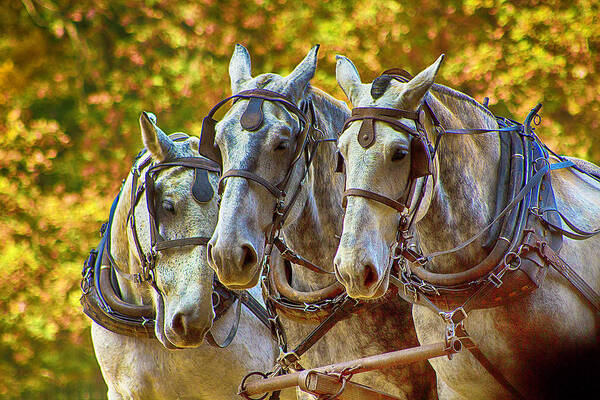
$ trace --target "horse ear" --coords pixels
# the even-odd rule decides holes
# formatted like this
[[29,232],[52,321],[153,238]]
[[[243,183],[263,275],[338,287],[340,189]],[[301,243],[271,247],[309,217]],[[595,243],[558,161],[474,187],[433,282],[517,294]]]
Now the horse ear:
[[347,58],[341,55],[336,55],[336,78],[339,85],[342,89],[352,104],[358,95],[359,89],[362,83],[360,76],[354,64]]
[[407,83],[403,92],[402,97],[406,107],[410,109],[415,108],[419,105],[422,99],[433,84],[444,57],[443,53],[433,64],[418,74]]
[[154,159],[160,162],[164,161],[173,156],[174,150],[174,142],[159,128],[154,123],[150,113],[142,112],[140,119],[140,124],[142,139],[144,145],[152,155]]
[[319,50],[320,45],[317,44],[309,51],[307,55],[286,78],[286,86],[283,92],[296,101],[301,99],[305,89],[316,72],[318,50]]
[[236,44],[229,66],[229,73],[230,77],[232,94],[236,94],[240,92],[244,83],[251,79],[251,59],[248,50],[240,44]]

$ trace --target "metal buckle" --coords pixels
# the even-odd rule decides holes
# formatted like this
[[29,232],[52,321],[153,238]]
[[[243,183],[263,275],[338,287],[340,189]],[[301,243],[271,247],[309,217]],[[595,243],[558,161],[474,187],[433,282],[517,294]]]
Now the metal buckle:
[[499,288],[503,283],[501,276],[498,276],[491,272],[487,279],[497,288]]
[[320,308],[319,306],[314,304],[308,303],[303,302],[302,304],[304,305],[304,312],[314,312],[320,310],[321,306]]
[[405,297],[406,296],[412,296],[414,302],[416,303],[418,300],[418,295],[417,290],[412,283],[402,281],[403,285],[404,285],[403,289]]
[[297,363],[300,359],[300,357],[293,351],[289,351],[291,352],[282,353],[278,359],[277,362],[284,370],[288,370],[292,364]]
[[[448,324],[452,324],[453,326],[460,323],[465,319],[466,319],[468,315],[467,314],[463,307],[461,306],[449,312],[443,312],[443,311],[439,313],[443,320]],[[454,317],[458,315],[462,317],[459,319]],[[456,314],[459,313],[463,315]]]
[[459,352],[462,348],[462,343],[456,335],[456,328],[463,324],[463,320],[467,318],[467,313],[462,306],[457,308],[450,312],[441,312],[439,313],[442,318],[446,324],[445,337],[445,341],[446,349],[453,351],[448,354],[448,359],[452,359],[453,354]]

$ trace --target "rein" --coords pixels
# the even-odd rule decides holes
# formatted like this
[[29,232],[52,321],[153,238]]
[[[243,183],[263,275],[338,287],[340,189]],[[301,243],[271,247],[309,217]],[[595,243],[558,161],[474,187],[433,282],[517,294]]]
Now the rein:
[[[110,233],[115,210],[122,193],[123,186],[114,200],[110,211],[108,223],[103,224],[101,231],[102,238],[98,247],[92,250],[84,264],[81,286],[83,292],[81,302],[85,313],[98,324],[114,332],[135,337],[155,338],[154,325],[162,321],[155,321],[155,311],[151,305],[138,305],[128,303],[121,298],[116,281],[116,274],[137,284],[149,283],[158,294],[158,307],[164,308],[163,294],[157,286],[154,272],[158,253],[165,250],[185,246],[206,246],[210,237],[195,237],[165,240],[158,231],[159,224],[155,207],[155,179],[159,172],[165,169],[175,167],[194,168],[194,183],[191,189],[191,193],[195,201],[202,203],[210,200],[213,195],[207,172],[220,172],[220,167],[212,161],[197,157],[184,157],[153,164],[151,157],[147,158],[132,168],[131,202],[127,218],[132,234],[134,245],[142,268],[141,272],[133,274],[124,272],[118,265],[110,253]],[[223,343],[217,343],[209,330],[206,336],[207,342],[213,346],[223,348],[228,346],[235,337],[239,324],[242,303],[269,328],[268,318],[265,308],[247,292],[243,291],[239,294],[226,288],[215,278],[213,282],[213,308],[215,315],[214,321],[218,320],[237,299],[235,322]],[[151,237],[150,251],[145,254],[140,243],[136,227],[135,210],[145,191]],[[175,141],[186,141],[189,136],[182,134],[173,134],[169,137]],[[138,186],[139,177],[146,168],[144,184]],[[138,160],[147,153],[144,149],[135,159]],[[167,341],[167,348],[178,348]]]

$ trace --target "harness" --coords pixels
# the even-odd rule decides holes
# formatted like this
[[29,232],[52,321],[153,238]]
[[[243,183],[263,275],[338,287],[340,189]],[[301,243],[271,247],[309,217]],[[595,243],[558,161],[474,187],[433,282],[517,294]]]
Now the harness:
[[[467,348],[494,378],[515,397],[523,398],[476,346],[465,330],[463,322],[470,310],[493,307],[527,296],[541,285],[550,264],[600,312],[600,296],[558,255],[562,242],[562,234],[574,239],[584,239],[599,234],[600,230],[589,232],[579,229],[556,209],[550,174],[552,170],[576,167],[574,163],[555,154],[561,162],[550,164],[549,150],[534,133],[531,122],[539,123],[539,103],[529,114],[523,124],[504,118],[496,117],[500,127],[493,129],[444,129],[425,100],[417,111],[371,107],[355,108],[345,125],[344,130],[354,121],[362,121],[357,141],[366,149],[375,141],[375,121],[380,121],[411,136],[411,164],[408,182],[402,197],[395,199],[361,188],[348,188],[344,194],[344,206],[349,196],[360,196],[390,207],[401,213],[395,242],[391,244],[389,265],[399,277],[390,272],[390,281],[399,288],[398,294],[409,302],[426,306],[438,313],[447,325],[445,340],[449,349],[458,341]],[[416,243],[411,243],[413,222],[422,201],[428,178],[433,172],[434,158],[441,139],[446,134],[481,134],[498,131],[501,139],[501,156],[499,182],[507,182],[507,190],[499,190],[495,218],[475,236],[452,249],[423,254]],[[491,248],[487,257],[475,266],[462,272],[449,274],[433,273],[432,258],[457,252],[487,234],[487,247]],[[406,71],[394,69],[382,73],[401,82],[406,82],[412,77]],[[430,118],[436,136],[434,145],[430,142],[422,118]],[[414,121],[415,129],[400,122],[401,117]],[[343,171],[343,159],[338,159],[338,169]],[[570,227],[570,231],[562,228],[561,219]]]
[[[200,153],[204,156],[222,165],[222,158],[219,148],[214,144],[216,120],[214,116],[218,109],[231,100],[235,102],[241,99],[249,100],[240,120],[242,128],[250,132],[258,130],[262,125],[264,118],[262,104],[267,101],[280,105],[299,119],[302,129],[296,140],[296,148],[289,167],[282,181],[275,184],[251,171],[240,169],[231,169],[223,173],[219,183],[219,195],[223,192],[228,177],[240,177],[258,183],[275,198],[276,204],[273,214],[273,221],[265,240],[265,254],[262,261],[261,283],[273,334],[277,339],[280,350],[280,356],[269,376],[275,376],[291,370],[303,369],[298,362],[301,356],[308,350],[338,322],[363,309],[365,304],[350,298],[345,292],[343,285],[337,281],[322,289],[310,292],[301,292],[291,287],[289,277],[291,272],[290,263],[302,266],[316,273],[323,274],[333,274],[308,260],[291,250],[280,235],[281,229],[300,192],[301,184],[294,188],[290,188],[290,176],[304,151],[306,161],[302,174],[304,179],[320,144],[324,142],[335,142],[338,138],[318,139],[314,134],[315,130],[322,133],[316,123],[316,115],[312,101],[308,100],[299,108],[285,95],[265,89],[253,89],[238,93],[222,100],[214,106],[203,120]],[[280,320],[279,314],[296,321],[318,323],[317,327],[294,348],[289,351],[286,335]],[[277,248],[285,263],[280,265],[271,264],[271,255],[273,247]],[[268,376],[259,372],[254,372],[247,375],[244,381],[249,377],[255,375]],[[384,300],[370,304],[374,306],[381,304]],[[279,393],[275,392],[273,396],[277,397]]]
[[[132,274],[127,273],[120,268],[110,253],[111,228],[115,210],[122,193],[123,185],[111,206],[108,222],[103,225],[101,231],[102,238],[97,248],[91,250],[83,269],[81,287],[83,293],[80,300],[85,314],[103,327],[117,333],[135,337],[155,338],[155,325],[164,321],[155,321],[156,315],[154,308],[150,305],[135,305],[122,300],[116,279],[117,274],[136,284],[149,283],[158,294],[157,307],[164,307],[163,295],[156,283],[155,274],[156,260],[159,252],[169,249],[186,246],[205,246],[211,238],[205,237],[194,237],[169,240],[165,240],[158,231],[159,224],[155,204],[155,181],[159,172],[165,169],[175,167],[194,168],[194,181],[190,191],[195,201],[202,203],[210,201],[214,194],[208,178],[208,171],[220,172],[219,166],[212,161],[197,157],[176,158],[165,162],[153,163],[150,156],[137,162],[148,153],[144,150],[137,155],[132,171],[131,204],[127,218],[127,222],[131,230],[134,244],[141,266],[141,272]],[[215,278],[213,284],[213,308],[216,321],[238,300],[234,325],[223,343],[217,343],[211,333],[207,333],[206,339],[212,346],[223,347],[229,345],[235,336],[239,323],[242,302],[268,327],[266,309],[246,291],[237,293],[226,288]],[[148,252],[143,251],[136,228],[135,209],[146,192],[146,205],[148,212],[151,241]],[[189,137],[184,134],[173,134],[169,137],[175,141],[184,141]],[[146,168],[144,184],[138,185],[139,177]],[[176,347],[166,341],[169,348]]]

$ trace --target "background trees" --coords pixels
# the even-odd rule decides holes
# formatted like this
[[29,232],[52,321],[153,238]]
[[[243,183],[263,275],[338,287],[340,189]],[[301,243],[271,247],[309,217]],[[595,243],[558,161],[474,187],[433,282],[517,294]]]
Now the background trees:
[[251,51],[254,73],[274,71],[286,75],[314,43],[322,44],[315,85],[344,99],[335,82],[335,53],[344,54],[354,61],[367,82],[384,69],[398,66],[415,72],[430,64],[441,53],[448,55],[437,80],[480,99],[488,95],[494,112],[521,120],[538,101],[545,103],[538,133],[554,150],[600,162],[600,97],[597,70],[600,66],[600,7],[595,1],[521,1],[487,0],[399,2],[395,1],[309,0],[303,3],[284,0],[205,0],[191,3],[178,0],[81,0],[23,0],[3,3],[0,14],[0,294],[0,398],[97,398],[105,395],[90,345],[87,319],[81,313],[78,301],[81,264],[89,248],[97,244],[99,226],[140,145],[137,120],[142,109],[155,112],[162,127],[168,132],[180,130],[199,135],[202,116],[212,104],[229,93],[228,62],[235,43],[242,43]]

